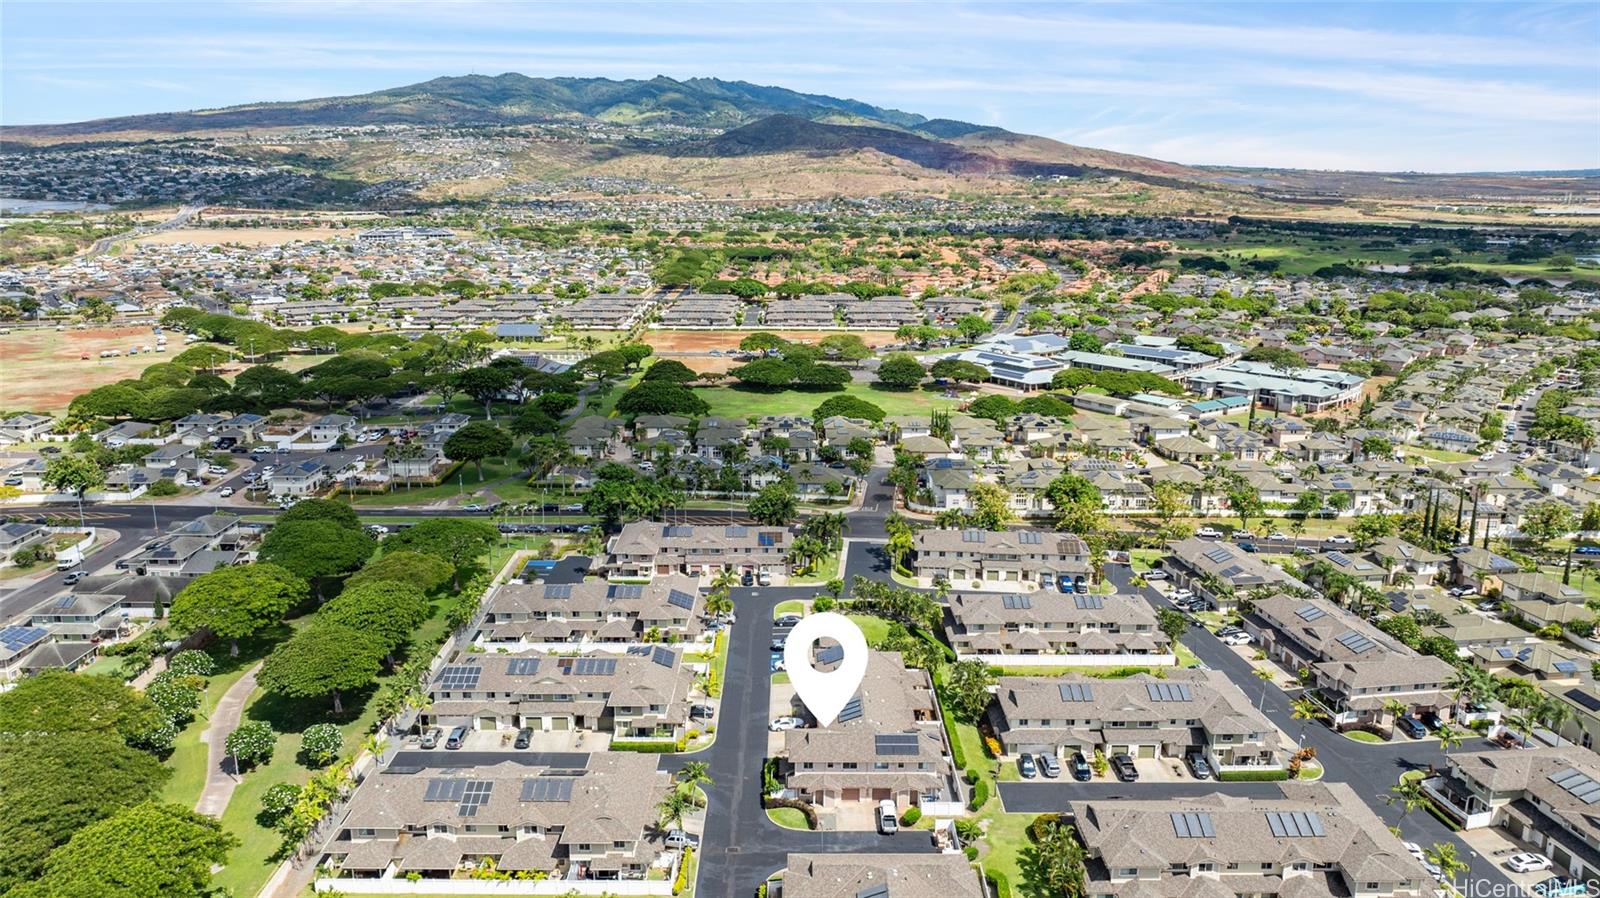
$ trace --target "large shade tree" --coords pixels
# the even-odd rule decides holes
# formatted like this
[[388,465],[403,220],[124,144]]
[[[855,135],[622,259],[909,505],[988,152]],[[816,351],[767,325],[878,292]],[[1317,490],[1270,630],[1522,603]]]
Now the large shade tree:
[[211,894],[212,867],[224,864],[237,839],[223,831],[219,820],[175,805],[146,802],[118,812],[83,829],[48,857],[43,875],[9,893],[16,898],[200,898]]
[[348,587],[320,610],[316,616],[325,622],[344,626],[376,637],[392,660],[393,652],[408,640],[416,628],[427,618],[428,606],[422,590],[413,584],[391,581],[372,581]]
[[434,556],[453,566],[451,574],[453,587],[458,588],[462,568],[469,566],[486,552],[500,537],[498,528],[484,521],[455,518],[436,518],[421,522],[387,538],[385,542],[386,554],[402,550]]
[[322,596],[327,581],[356,570],[373,554],[377,544],[364,531],[351,529],[329,520],[299,520],[273,526],[263,541],[257,556],[260,560],[281,566],[312,583],[318,596]]
[[258,683],[267,691],[295,698],[314,698],[331,696],[334,712],[343,714],[342,693],[369,686],[378,675],[386,648],[377,635],[326,621],[318,620],[301,629],[274,650],[265,660],[258,676]]
[[221,568],[195,578],[174,598],[169,617],[173,625],[184,631],[206,631],[217,638],[229,640],[231,655],[239,655],[239,641],[281,621],[288,609],[305,600],[308,593],[307,582],[283,567],[269,562]]

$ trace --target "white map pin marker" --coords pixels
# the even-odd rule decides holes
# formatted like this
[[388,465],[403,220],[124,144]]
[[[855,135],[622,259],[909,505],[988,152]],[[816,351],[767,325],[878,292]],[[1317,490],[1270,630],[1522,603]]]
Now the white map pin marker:
[[[868,647],[861,629],[845,616],[830,611],[804,617],[790,632],[785,642],[784,657],[786,669],[792,685],[806,707],[817,720],[820,727],[829,726],[855,694],[866,672],[868,661]],[[822,638],[828,638],[839,644],[843,651],[843,660],[835,670],[828,672],[816,671],[812,659],[812,646]]]

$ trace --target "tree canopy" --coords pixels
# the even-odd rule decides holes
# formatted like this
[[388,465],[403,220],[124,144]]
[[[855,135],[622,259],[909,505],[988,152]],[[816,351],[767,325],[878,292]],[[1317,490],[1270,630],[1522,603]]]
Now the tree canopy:
[[237,655],[239,639],[252,635],[282,620],[288,609],[305,600],[308,593],[307,582],[283,567],[272,563],[255,563],[221,568],[194,579],[179,592],[173,601],[169,616],[172,624],[184,631],[206,631],[218,638],[229,640],[231,653]]
[[225,863],[236,839],[223,831],[219,820],[175,805],[146,802],[122,810],[77,832],[70,841],[50,854],[43,875],[10,893],[17,898],[201,898],[211,893],[211,868]]
[[279,515],[276,522],[280,526],[285,523],[303,520],[327,520],[352,530],[359,530],[362,526],[354,508],[347,503],[327,499],[311,498],[302,498]]
[[258,682],[266,690],[295,698],[312,698],[332,695],[335,713],[343,712],[341,693],[371,685],[379,672],[382,659],[387,650],[378,635],[323,620],[314,620],[277,647],[265,660],[258,676]]
[[911,389],[921,382],[927,373],[921,363],[908,353],[896,353],[889,356],[879,365],[877,376],[880,382],[895,389]]
[[0,694],[0,734],[53,734],[83,732],[115,734],[134,748],[151,748],[151,735],[167,727],[166,717],[160,709],[139,692],[110,677],[86,676],[62,670],[48,670],[22,680],[12,689]]
[[343,626],[372,635],[383,645],[386,652],[392,652],[407,641],[415,630],[428,616],[428,606],[422,590],[416,585],[388,580],[378,580],[347,587],[317,612],[317,617],[322,621]]
[[[631,415],[654,414],[671,414],[689,416],[701,416],[709,413],[711,406],[691,389],[679,383],[664,379],[643,380],[619,397],[615,407],[617,411]],[[665,363],[657,363],[652,369],[659,367]]]
[[453,566],[452,583],[458,586],[461,569],[471,564],[491,547],[500,537],[498,529],[489,522],[456,518],[437,518],[420,522],[385,539],[386,555],[401,549],[433,556],[443,560]]
[[376,543],[364,531],[350,529],[328,520],[303,520],[277,524],[272,528],[262,542],[258,555],[259,560],[278,565],[315,584],[320,595],[323,581],[348,573],[358,568],[374,553]]
[[346,580],[346,591],[367,583],[396,582],[414,585],[424,593],[432,593],[451,582],[454,572],[454,565],[438,555],[415,551],[387,549],[382,555],[370,562]]

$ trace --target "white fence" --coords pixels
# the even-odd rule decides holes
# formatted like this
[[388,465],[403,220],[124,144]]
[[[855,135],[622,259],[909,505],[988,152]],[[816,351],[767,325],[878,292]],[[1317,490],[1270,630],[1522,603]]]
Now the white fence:
[[514,880],[424,879],[417,881],[394,879],[319,878],[314,882],[316,892],[336,892],[344,894],[404,895],[411,894],[482,896],[512,895],[649,896],[667,896],[671,894],[672,882],[668,880]]
[[1175,654],[1056,654],[1022,655],[978,653],[958,653],[958,660],[978,660],[992,666],[1013,667],[1051,667],[1062,666],[1117,667],[1131,666],[1146,667],[1169,667],[1177,665]]
[[957,801],[939,801],[921,800],[918,805],[924,817],[959,817],[967,814],[967,808],[965,803]]

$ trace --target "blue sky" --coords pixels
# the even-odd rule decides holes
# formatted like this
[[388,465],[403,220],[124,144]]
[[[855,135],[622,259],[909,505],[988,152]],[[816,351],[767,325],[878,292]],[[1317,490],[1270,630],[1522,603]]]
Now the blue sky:
[[6,0],[0,15],[0,122],[23,124],[357,93],[453,74],[517,71],[533,76],[722,77],[843,96],[932,116],[968,120],[1071,142],[1191,163],[1434,171],[1600,168],[1600,4],[1392,3],[1125,3],[1091,4],[938,3],[756,4],[493,2],[135,2],[82,3]]

